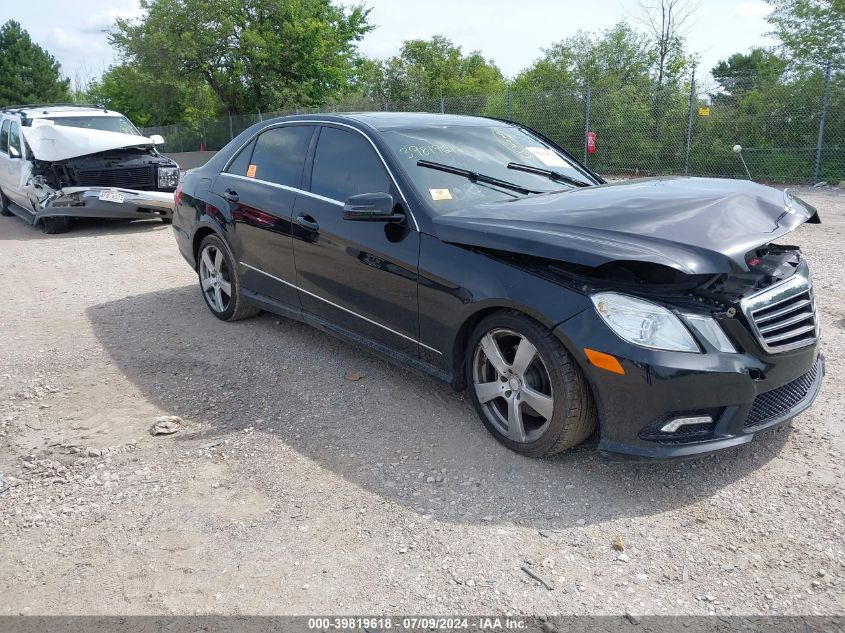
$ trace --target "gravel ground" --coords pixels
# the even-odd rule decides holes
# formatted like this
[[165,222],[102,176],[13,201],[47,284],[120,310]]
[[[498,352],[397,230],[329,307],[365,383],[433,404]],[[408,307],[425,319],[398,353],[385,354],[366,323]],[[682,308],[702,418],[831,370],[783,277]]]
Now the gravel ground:
[[[466,397],[431,379],[392,365],[301,324],[267,314],[236,324],[221,323],[209,313],[166,225],[86,223],[65,236],[45,236],[14,218],[0,218],[0,263],[4,293],[0,311],[0,614],[279,614],[334,613],[691,614],[842,614],[845,610],[845,551],[843,544],[843,345],[845,341],[845,291],[842,280],[845,191],[830,189],[800,192],[821,211],[825,224],[801,228],[787,239],[801,244],[813,265],[828,365],[826,384],[815,407],[790,424],[761,435],[750,445],[699,460],[668,464],[609,462],[596,453],[594,442],[548,460],[525,459],[501,447],[486,433]],[[160,415],[178,415],[185,421],[176,435],[151,437],[147,430]],[[524,565],[549,581],[552,591],[526,575]]]

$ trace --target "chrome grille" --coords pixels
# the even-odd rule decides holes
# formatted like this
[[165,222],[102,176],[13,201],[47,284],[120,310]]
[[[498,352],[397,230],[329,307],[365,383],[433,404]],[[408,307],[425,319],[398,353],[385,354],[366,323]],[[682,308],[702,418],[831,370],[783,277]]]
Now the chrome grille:
[[773,353],[786,351],[813,344],[818,336],[818,321],[809,273],[806,263],[802,263],[791,277],[743,300],[741,304],[742,309],[760,343],[765,350]]

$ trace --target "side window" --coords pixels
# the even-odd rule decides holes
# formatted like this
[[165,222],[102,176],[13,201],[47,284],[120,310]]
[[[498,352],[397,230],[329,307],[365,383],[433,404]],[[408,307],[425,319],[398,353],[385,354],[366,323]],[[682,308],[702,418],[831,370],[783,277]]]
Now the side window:
[[242,176],[246,176],[251,160],[255,143],[253,140],[244,147],[230,164],[226,172],[229,173]]
[[257,139],[250,164],[247,168],[247,176],[274,183],[299,188],[301,184],[302,174],[310,140],[313,130],[312,126],[295,125],[272,128],[260,134]]
[[9,136],[10,120],[6,119],[3,123],[0,129],[0,150],[3,154],[7,154],[8,148]]
[[[17,151],[17,156],[19,157],[23,156],[21,138],[19,126],[17,122],[13,121],[11,124],[9,135],[9,148],[15,148]],[[11,151],[9,153],[11,156]]]
[[343,202],[350,196],[365,193],[390,192],[390,179],[381,161],[369,141],[359,134],[330,127],[322,127],[314,159],[311,183],[311,192]]

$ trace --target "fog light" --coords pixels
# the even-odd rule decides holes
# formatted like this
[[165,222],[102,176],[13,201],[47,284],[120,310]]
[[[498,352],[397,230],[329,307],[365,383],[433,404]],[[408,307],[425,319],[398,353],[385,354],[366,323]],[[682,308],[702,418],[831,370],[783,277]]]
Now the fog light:
[[684,426],[700,424],[709,424],[713,422],[713,418],[710,416],[700,416],[696,417],[682,417],[671,420],[660,428],[661,432],[670,433],[674,433],[680,428]]

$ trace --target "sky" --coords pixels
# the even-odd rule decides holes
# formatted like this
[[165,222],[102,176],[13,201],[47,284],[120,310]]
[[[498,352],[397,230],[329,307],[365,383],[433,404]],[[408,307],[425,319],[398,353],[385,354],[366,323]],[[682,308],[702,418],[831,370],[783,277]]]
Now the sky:
[[[370,56],[382,58],[395,54],[404,40],[442,34],[463,47],[464,52],[478,50],[486,57],[494,60],[506,76],[513,77],[543,54],[541,50],[579,30],[600,31],[623,19],[635,20],[638,0],[451,0],[365,0],[364,4],[371,8],[371,23],[379,26],[361,42],[360,50]],[[141,14],[136,0],[85,0],[81,3],[64,0],[32,0],[28,2],[5,2],[0,12],[0,24],[11,18],[19,21],[35,41],[52,53],[62,64],[63,73],[72,79],[98,76],[115,60],[105,32],[117,17],[132,18]],[[765,34],[771,29],[764,19],[771,7],[760,0],[703,0],[688,27],[688,48],[699,56],[701,68],[708,70],[734,52],[745,51],[752,47],[774,45],[776,41]]]

